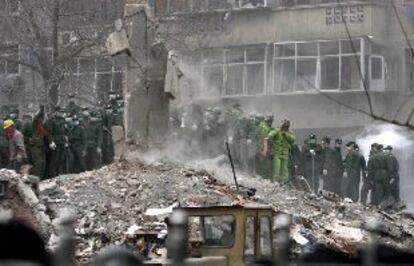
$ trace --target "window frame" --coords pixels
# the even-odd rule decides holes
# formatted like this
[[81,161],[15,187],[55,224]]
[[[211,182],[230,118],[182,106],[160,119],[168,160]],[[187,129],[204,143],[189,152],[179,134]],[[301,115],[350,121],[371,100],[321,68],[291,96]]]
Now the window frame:
[[[333,40],[323,40],[301,41],[293,41],[275,42],[273,45],[273,55],[271,63],[272,75],[271,82],[272,86],[271,91],[273,94],[286,93],[307,92],[309,91],[301,91],[297,90],[298,74],[298,61],[305,59],[316,59],[316,76],[313,90],[316,94],[319,91],[327,92],[338,91],[359,91],[364,90],[363,80],[360,81],[360,87],[357,89],[353,89],[345,90],[342,85],[342,58],[350,56],[355,57],[355,53],[342,53],[342,43],[345,41],[349,41],[349,39],[337,39]],[[280,92],[276,90],[275,68],[277,60],[295,60],[295,67],[293,91],[285,92]],[[322,59],[331,57],[332,58],[339,58],[339,62],[338,77],[339,77],[338,88],[334,89],[326,89],[321,86],[322,78],[321,67]],[[360,49],[356,54],[358,57],[360,64],[360,68],[364,79],[366,79],[365,58],[365,46],[366,40],[362,37],[356,37],[352,39],[353,42],[358,40]],[[298,55],[298,44],[302,44],[305,43],[315,43],[317,46],[317,56],[310,56]],[[338,42],[338,54],[321,55],[321,43],[325,42]],[[294,44],[294,55],[284,56],[280,56],[276,55],[277,51],[277,46],[284,45],[291,45]]]

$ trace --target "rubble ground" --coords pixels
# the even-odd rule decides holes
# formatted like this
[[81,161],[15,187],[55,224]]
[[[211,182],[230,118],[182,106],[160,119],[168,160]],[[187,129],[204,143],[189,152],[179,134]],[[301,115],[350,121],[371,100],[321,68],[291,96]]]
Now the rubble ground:
[[226,157],[222,156],[212,160],[189,161],[185,163],[175,162],[169,159],[145,160],[145,157],[136,156],[128,162],[126,161],[106,166],[98,170],[75,175],[62,176],[40,183],[41,199],[51,212],[52,218],[63,208],[69,208],[76,214],[77,222],[75,228],[77,236],[76,257],[81,262],[86,262],[95,255],[103,247],[109,244],[120,244],[131,229],[147,232],[160,232],[166,229],[163,220],[173,206],[204,206],[241,204],[254,201],[265,204],[270,204],[278,211],[293,215],[292,237],[299,247],[315,242],[328,246],[351,256],[355,254],[357,248],[368,240],[368,232],[365,228],[365,223],[371,219],[382,222],[381,239],[384,243],[401,248],[413,247],[414,240],[414,221],[411,215],[404,212],[388,213],[356,203],[349,203],[299,191],[263,179],[238,172],[238,182],[251,193],[236,193],[232,174]]

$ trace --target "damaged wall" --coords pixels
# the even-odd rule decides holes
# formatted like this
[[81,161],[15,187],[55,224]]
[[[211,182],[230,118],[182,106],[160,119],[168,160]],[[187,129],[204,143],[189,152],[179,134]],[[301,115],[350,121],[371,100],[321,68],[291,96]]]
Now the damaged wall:
[[145,9],[146,7],[138,1],[130,1],[125,7],[126,26],[130,44],[131,55],[126,58],[127,64],[127,80],[125,89],[126,107],[126,131],[128,142],[140,145],[146,145],[152,143],[158,143],[162,141],[168,129],[168,111],[169,97],[164,91],[167,59],[168,53],[163,42],[155,37],[155,26]]

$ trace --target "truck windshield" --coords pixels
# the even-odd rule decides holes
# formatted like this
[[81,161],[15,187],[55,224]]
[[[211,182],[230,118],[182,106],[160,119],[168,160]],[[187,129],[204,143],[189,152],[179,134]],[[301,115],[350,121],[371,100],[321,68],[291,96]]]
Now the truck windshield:
[[203,246],[218,247],[229,247],[233,246],[234,242],[235,234],[235,220],[234,216],[230,215],[220,215],[216,216],[207,216],[191,217],[190,222],[190,239],[198,238],[203,244]]

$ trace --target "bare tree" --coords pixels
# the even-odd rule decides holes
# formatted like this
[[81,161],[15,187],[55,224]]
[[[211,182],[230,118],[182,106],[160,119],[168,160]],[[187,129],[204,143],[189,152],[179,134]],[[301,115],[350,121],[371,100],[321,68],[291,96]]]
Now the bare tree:
[[[67,72],[69,62],[86,51],[99,51],[100,47],[110,30],[103,21],[104,17],[100,15],[96,9],[91,6],[90,10],[81,10],[87,6],[76,6],[89,2],[98,3],[94,1],[37,0],[7,0],[0,0],[8,7],[0,10],[0,25],[7,34],[8,41],[17,45],[0,45],[0,60],[5,60],[22,66],[37,74],[41,81],[39,88],[43,89],[49,106],[55,106],[59,99],[59,87]],[[16,48],[18,44],[19,56],[9,56],[15,51],[11,51]],[[66,32],[65,36],[62,32]]]

